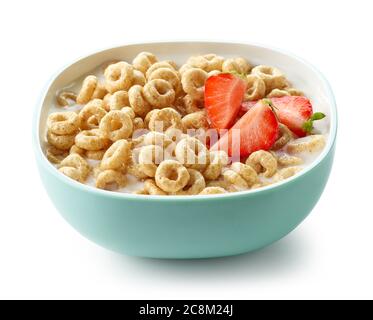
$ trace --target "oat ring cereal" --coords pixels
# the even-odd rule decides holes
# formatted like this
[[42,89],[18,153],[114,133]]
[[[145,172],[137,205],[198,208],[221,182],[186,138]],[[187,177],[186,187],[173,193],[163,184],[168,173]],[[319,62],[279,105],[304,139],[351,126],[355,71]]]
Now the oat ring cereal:
[[74,143],[75,135],[76,134],[66,135],[57,135],[48,130],[47,133],[47,139],[48,143],[58,149],[63,150],[69,150]]
[[182,128],[182,120],[180,115],[177,111],[172,108],[164,108],[155,113],[151,116],[149,121],[149,125],[148,125],[150,130],[153,131],[163,132],[169,128],[176,128],[181,130]]
[[155,176],[158,165],[159,164],[164,160],[164,150],[160,146],[154,145],[148,145],[143,147],[142,147],[139,154],[139,168],[148,176],[153,178]]
[[83,149],[85,150],[96,151],[104,149],[110,144],[109,140],[102,136],[101,131],[98,129],[92,129],[90,130],[84,130],[78,133],[75,138],[75,143],[78,147]]
[[106,101],[106,103],[109,110],[120,110],[124,108],[125,107],[129,107],[130,105],[129,100],[129,96],[128,92],[123,90],[120,90],[112,94],[108,94],[108,95],[105,102],[104,100],[104,105]]
[[133,67],[129,64],[122,61],[117,63],[109,65],[104,72],[106,89],[111,93],[113,93],[117,91],[122,90],[128,91],[132,84],[134,77],[134,71]]
[[203,173],[204,177],[208,180],[214,180],[218,178],[221,175],[223,167],[227,165],[229,161],[229,160],[228,156],[226,152],[221,150],[217,150],[219,151],[210,151],[209,155],[210,157],[210,162]]
[[77,154],[69,154],[65,159],[61,161],[60,165],[60,168],[67,167],[72,167],[76,169],[79,173],[79,181],[84,181],[87,177],[90,171],[90,168],[87,162],[84,158]]
[[245,96],[245,100],[247,101],[251,101],[260,99],[264,97],[266,92],[266,88],[265,83],[260,77],[253,75],[249,75],[246,77],[247,81],[247,90]]
[[206,186],[205,180],[203,176],[199,171],[192,169],[188,169],[188,172],[190,176],[189,180],[186,186],[181,190],[175,193],[178,195],[195,195],[200,193]]
[[231,170],[235,171],[237,173],[246,181],[249,186],[251,186],[258,182],[258,177],[257,173],[251,166],[244,164],[240,162],[235,162],[231,164]]
[[313,135],[311,136],[297,139],[291,142],[286,146],[286,150],[290,153],[315,152],[322,149],[325,145],[325,139],[323,135]]
[[126,179],[124,175],[121,172],[113,170],[106,170],[99,173],[96,179],[96,187],[100,189],[105,189],[109,186],[107,185],[116,184],[118,188],[124,187],[126,183]]
[[196,68],[199,68],[204,70],[207,72],[214,71],[212,70],[217,70],[221,71],[222,70],[222,66],[224,59],[221,57],[215,54],[204,54],[206,55],[196,56],[190,57],[186,63]]
[[193,68],[184,72],[181,79],[182,86],[184,91],[192,97],[193,99],[198,100],[202,100],[204,96],[204,86],[206,81],[208,77],[208,74],[204,70],[195,68]]
[[222,67],[222,72],[226,72],[224,73],[230,72],[237,73],[242,75],[246,75],[252,68],[251,64],[245,59],[241,57],[236,57],[238,58],[233,58],[227,59],[223,62]]
[[151,73],[148,79],[148,81],[150,81],[156,79],[162,79],[170,83],[172,86],[176,94],[180,92],[181,86],[180,78],[178,74],[175,70],[168,68],[158,68]]
[[144,117],[150,112],[151,108],[150,104],[147,102],[144,96],[143,91],[143,87],[139,85],[133,85],[129,90],[128,95],[129,99],[129,103],[132,109],[134,110],[135,114],[141,116],[139,117]]
[[146,72],[151,66],[152,65],[158,61],[157,57],[153,54],[149,52],[141,52],[133,59],[132,63],[134,68],[140,71],[145,74]]
[[122,139],[113,143],[105,153],[100,164],[100,168],[104,170],[111,169],[115,170],[124,168],[127,163],[130,155],[130,151],[131,145],[127,140]]
[[173,70],[175,70],[175,67],[168,61],[160,61],[162,62],[157,62],[152,65],[147,71],[146,74],[146,78],[149,79],[152,73],[156,70],[161,68],[165,68]]
[[199,140],[190,136],[179,141],[176,146],[175,150],[175,154],[178,161],[186,166],[186,167],[198,170],[204,170],[209,162],[209,152],[205,145]]
[[261,65],[254,67],[252,70],[252,74],[255,75],[260,78],[265,82],[266,88],[266,93],[270,93],[273,89],[281,89],[287,86],[287,81],[283,73],[278,69],[274,67],[262,65]]
[[146,83],[146,79],[144,75],[141,71],[137,70],[134,70],[133,79],[132,85],[139,85],[144,86]]
[[84,80],[81,88],[77,96],[76,101],[79,104],[85,104],[89,102],[90,100],[95,99],[100,99],[104,97],[106,93],[107,93],[105,88],[100,84],[96,76],[92,75],[88,75]]
[[74,92],[70,91],[63,91],[59,93],[58,93],[56,97],[56,98],[58,105],[64,107],[64,106],[68,106],[71,104],[69,100],[76,102],[77,98],[77,96]]
[[58,169],[59,171],[60,172],[66,176],[72,179],[83,183],[85,181],[83,180],[82,180],[80,172],[76,168],[72,167],[62,167]]
[[167,193],[165,192],[157,186],[153,179],[146,179],[144,183],[144,192],[145,190],[146,194],[153,195],[167,195]]
[[267,95],[268,98],[281,97],[286,96],[290,96],[290,93],[284,89],[276,89],[278,88],[274,89]]
[[279,130],[280,136],[276,141],[272,148],[272,150],[278,150],[284,147],[293,137],[293,135],[289,128],[283,124],[279,123]]
[[180,162],[173,160],[163,160],[159,165],[156,171],[155,178],[156,183],[159,188],[166,192],[177,192],[184,188],[187,184],[189,180],[190,176],[188,171]]
[[155,79],[147,82],[143,89],[143,93],[147,101],[151,105],[155,108],[163,108],[172,105],[175,99],[175,92],[171,84],[165,80],[161,79]]
[[164,133],[153,131],[151,131],[144,136],[144,141],[142,142],[146,145],[155,145],[159,146],[163,148],[166,148],[174,142],[169,136]]
[[131,117],[129,116],[127,112],[123,112],[119,110],[113,110],[106,114],[104,118],[100,122],[99,128],[101,132],[104,137],[109,139],[112,141],[116,141],[122,139],[126,139],[130,137],[133,131],[133,125]]
[[79,116],[74,112],[57,112],[49,115],[47,122],[47,126],[50,131],[55,134],[60,135],[67,135],[72,134],[79,130],[79,122],[80,124]]
[[206,187],[198,194],[202,195],[206,195],[219,194],[223,194],[228,192],[223,188],[221,187]]
[[46,150],[46,155],[49,161],[54,164],[59,164],[68,154],[66,150],[62,150],[57,148],[53,146],[49,146]]
[[223,171],[223,173],[224,181],[236,190],[239,191],[245,190],[249,188],[249,186],[245,179],[238,173],[236,171],[229,169]]
[[83,108],[79,113],[80,123],[81,129],[86,130],[93,129],[98,127],[101,120],[106,114],[104,107],[103,101],[99,99],[94,99],[86,104]]
[[185,115],[182,119],[182,127],[184,132],[186,132],[191,129],[195,130],[198,129],[206,129],[206,131],[209,127],[209,125],[206,113],[203,109],[202,111],[199,111]]
[[260,150],[251,154],[246,161],[246,164],[251,166],[257,173],[259,173],[263,172],[264,176],[268,178],[272,177],[276,172],[277,170],[277,161],[276,159],[270,152],[262,150]]

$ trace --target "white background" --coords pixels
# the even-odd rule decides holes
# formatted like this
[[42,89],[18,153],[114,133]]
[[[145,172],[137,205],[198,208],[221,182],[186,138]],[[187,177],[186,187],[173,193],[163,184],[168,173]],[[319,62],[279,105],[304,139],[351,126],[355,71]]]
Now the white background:
[[[373,231],[372,188],[373,56],[371,33],[373,29],[371,1],[191,1],[36,1],[12,1],[0,2],[0,28],[1,38],[0,61],[0,143],[0,298],[243,298],[373,298]],[[339,128],[337,152],[334,167],[327,187],[320,201],[308,219],[288,237],[266,249],[255,253],[226,259],[193,261],[164,261],[140,259],[116,255],[91,243],[72,229],[57,213],[40,183],[31,146],[31,119],[34,105],[47,80],[62,66],[83,55],[99,49],[121,44],[151,40],[180,40],[184,39],[259,42],[291,51],[316,65],[330,81],[335,92],[339,110]]]

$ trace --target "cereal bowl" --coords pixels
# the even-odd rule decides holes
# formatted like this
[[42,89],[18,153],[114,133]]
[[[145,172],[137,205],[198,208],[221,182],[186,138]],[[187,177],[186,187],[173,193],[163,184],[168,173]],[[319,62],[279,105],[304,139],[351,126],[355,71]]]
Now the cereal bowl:
[[[314,67],[297,57],[281,51],[258,45],[231,43],[199,42],[164,42],[127,45],[98,52],[78,60],[62,70],[52,79],[43,93],[35,112],[32,137],[40,176],[48,194],[57,209],[65,219],[70,224],[80,233],[94,242],[108,249],[124,254],[143,257],[184,259],[220,257],[241,254],[262,248],[282,238],[299,225],[313,209],[321,195],[327,182],[333,161],[337,128],[336,107],[332,91],[326,80]],[[302,171],[289,179],[258,189],[225,194],[192,196],[172,196],[141,195],[100,190],[77,182],[63,175],[49,162],[44,154],[46,120],[56,92],[105,62],[121,59],[131,61],[136,54],[142,51],[149,51],[166,60],[171,56],[177,62],[195,54],[212,52],[227,57],[238,54],[248,58],[256,64],[272,63],[284,71],[294,83],[310,97],[327,116],[327,142],[322,152]]]

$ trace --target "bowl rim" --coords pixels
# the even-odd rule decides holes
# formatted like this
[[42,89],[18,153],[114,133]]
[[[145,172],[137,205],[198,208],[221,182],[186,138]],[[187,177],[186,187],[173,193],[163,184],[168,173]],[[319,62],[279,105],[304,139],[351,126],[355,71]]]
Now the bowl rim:
[[[228,198],[247,198],[252,197],[258,194],[263,194],[271,192],[275,189],[281,189],[289,185],[294,183],[303,176],[310,174],[313,169],[319,166],[328,155],[332,151],[336,141],[338,122],[336,100],[330,84],[324,75],[314,65],[295,54],[272,46],[250,42],[220,41],[211,41],[191,40],[181,41],[183,40],[169,41],[159,41],[133,42],[105,48],[86,54],[75,59],[58,70],[54,74],[45,85],[35,107],[33,119],[32,134],[33,145],[36,158],[43,166],[46,170],[57,178],[71,187],[86,192],[117,199],[135,200],[176,201],[193,201],[220,200]],[[69,67],[87,57],[107,51],[124,47],[138,45],[148,45],[150,44],[154,45],[175,44],[195,44],[230,45],[245,45],[261,49],[265,49],[285,55],[305,65],[319,76],[326,89],[326,93],[329,101],[330,113],[330,126],[327,143],[323,150],[314,161],[294,176],[267,186],[252,190],[245,190],[232,193],[205,195],[170,195],[166,196],[156,195],[141,195],[130,193],[108,191],[100,189],[81,183],[69,178],[62,174],[50,163],[42,150],[39,134],[40,125],[39,125],[43,102],[51,85],[60,74]]]

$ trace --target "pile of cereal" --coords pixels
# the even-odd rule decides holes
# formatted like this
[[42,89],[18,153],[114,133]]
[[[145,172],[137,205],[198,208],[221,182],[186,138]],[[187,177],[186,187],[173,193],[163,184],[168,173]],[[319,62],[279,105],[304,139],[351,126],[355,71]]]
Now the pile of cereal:
[[[288,178],[301,170],[302,154],[319,152],[326,142],[322,134],[309,134],[312,129],[312,122],[323,118],[323,114],[310,112],[300,127],[298,114],[287,116],[298,105],[303,108],[312,106],[301,92],[291,87],[282,72],[276,68],[262,65],[253,67],[245,58],[232,58],[226,59],[214,54],[190,57],[179,69],[174,61],[159,61],[153,53],[141,52],[133,59],[132,64],[123,61],[108,63],[103,70],[103,75],[89,75],[83,80],[79,93],[63,90],[57,93],[57,101],[62,111],[49,114],[47,125],[47,141],[46,154],[50,162],[56,165],[61,173],[81,183],[93,182],[97,188],[115,191],[133,192],[144,195],[202,195],[226,193],[258,188]],[[234,128],[241,130],[241,154],[234,159],[231,144],[225,149],[216,146],[222,145],[222,132],[217,133],[218,143],[212,143],[212,135],[208,132],[213,128],[230,130]],[[125,188],[135,179],[139,189],[129,191]],[[262,128],[258,133],[255,128]],[[223,137],[229,137],[229,132]]]

